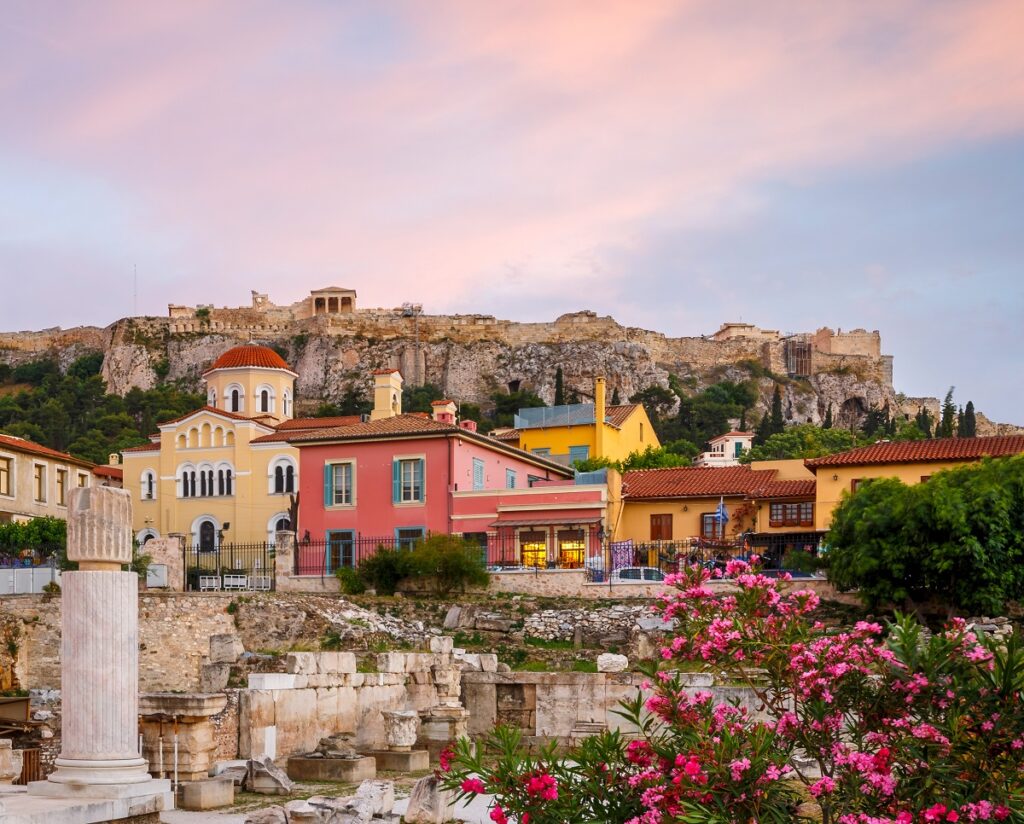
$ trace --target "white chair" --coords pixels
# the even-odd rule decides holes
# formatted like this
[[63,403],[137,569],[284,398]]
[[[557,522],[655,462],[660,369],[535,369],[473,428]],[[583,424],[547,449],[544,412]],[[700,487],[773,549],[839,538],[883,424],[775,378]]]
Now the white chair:
[[272,577],[268,575],[257,575],[250,576],[251,586],[254,591],[270,591],[272,588]]
[[219,591],[221,588],[221,577],[216,575],[214,576],[199,576],[199,591]]
[[223,590],[244,590],[249,588],[249,576],[240,574],[227,574],[223,576]]

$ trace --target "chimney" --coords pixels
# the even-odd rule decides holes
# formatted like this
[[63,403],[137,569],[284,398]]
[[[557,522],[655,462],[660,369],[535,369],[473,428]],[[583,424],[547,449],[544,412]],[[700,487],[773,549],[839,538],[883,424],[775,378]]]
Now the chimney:
[[467,431],[472,432],[477,432],[477,422],[472,420],[465,419],[459,422],[459,427]]
[[402,390],[403,378],[398,370],[387,369],[374,372],[374,406],[370,416],[370,420],[376,420],[390,418],[402,414]]
[[604,442],[605,432],[606,400],[606,383],[604,377],[595,378],[594,395],[595,417],[595,458],[601,458],[605,456]]
[[120,463],[120,457],[119,453],[110,453],[108,457],[108,466],[118,466]]
[[432,402],[432,416],[434,421],[452,425],[456,425],[456,417],[457,407],[454,401],[445,399]]

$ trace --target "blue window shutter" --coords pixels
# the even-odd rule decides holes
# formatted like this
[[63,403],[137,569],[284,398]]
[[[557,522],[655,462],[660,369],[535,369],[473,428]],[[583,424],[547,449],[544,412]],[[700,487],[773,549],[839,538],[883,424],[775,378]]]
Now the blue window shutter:
[[425,501],[424,469],[424,459],[420,459],[416,461],[415,468],[415,478],[419,491],[418,501]]
[[401,463],[397,460],[393,460],[393,503],[399,503],[401,500]]
[[331,506],[333,502],[332,492],[333,468],[331,464],[325,464],[324,467],[323,477],[324,481],[324,507]]

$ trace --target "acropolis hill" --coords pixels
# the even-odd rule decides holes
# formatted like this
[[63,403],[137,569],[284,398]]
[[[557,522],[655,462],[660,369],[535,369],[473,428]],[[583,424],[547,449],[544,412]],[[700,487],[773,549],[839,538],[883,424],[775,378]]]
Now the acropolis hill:
[[[373,369],[398,367],[409,384],[431,383],[456,400],[486,404],[492,392],[517,387],[529,388],[550,403],[554,397],[554,372],[561,365],[566,387],[586,397],[596,375],[603,375],[623,399],[653,384],[666,385],[670,373],[695,389],[722,379],[758,379],[763,407],[769,401],[776,378],[784,384],[786,417],[793,422],[820,422],[831,403],[837,426],[855,423],[871,406],[885,406],[914,414],[922,404],[936,413],[937,399],[899,397],[892,386],[892,356],[883,354],[880,332],[861,329],[784,334],[743,323],[724,323],[715,334],[696,337],[674,337],[617,323],[613,318],[586,311],[564,314],[552,322],[528,323],[497,319],[489,314],[433,315],[410,303],[396,308],[359,309],[354,290],[329,286],[289,306],[277,306],[264,294],[253,292],[250,306],[231,308],[170,306],[168,316],[123,318],[104,328],[49,329],[37,332],[0,333],[0,360],[14,364],[48,355],[57,357],[63,366],[87,351],[104,352],[103,374],[112,392],[151,387],[162,378],[198,386],[200,374],[223,350],[250,339],[276,347],[298,374],[299,403],[337,398],[350,387],[364,385]],[[995,425],[979,419],[979,434],[999,431]]]

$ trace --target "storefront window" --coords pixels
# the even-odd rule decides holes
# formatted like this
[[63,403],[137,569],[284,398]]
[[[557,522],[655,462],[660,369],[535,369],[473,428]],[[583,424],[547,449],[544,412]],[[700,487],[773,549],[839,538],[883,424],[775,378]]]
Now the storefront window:
[[584,564],[586,545],[585,530],[561,530],[558,534],[559,562],[560,568],[581,568]]
[[525,566],[542,567],[547,567],[547,545],[546,541],[547,535],[545,531],[532,531],[520,533],[520,544],[522,564]]

